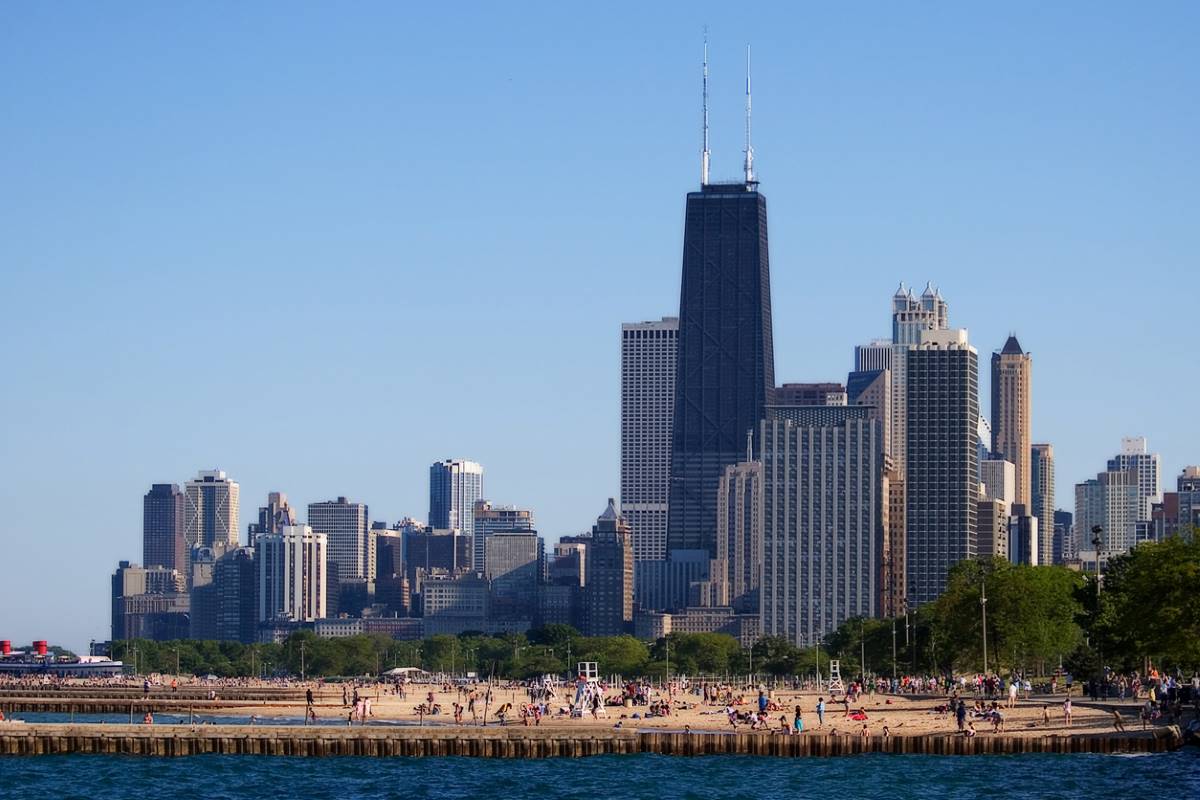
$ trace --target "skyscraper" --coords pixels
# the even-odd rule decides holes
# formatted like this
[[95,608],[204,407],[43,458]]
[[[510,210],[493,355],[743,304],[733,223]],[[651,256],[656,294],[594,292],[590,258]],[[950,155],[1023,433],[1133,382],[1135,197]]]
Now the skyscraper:
[[978,352],[968,343],[966,330],[929,330],[923,333],[919,347],[905,352],[907,407],[906,434],[906,560],[908,603],[910,610],[935,599],[945,589],[948,570],[959,562],[976,556],[979,482],[978,446]]
[[799,646],[812,646],[850,617],[878,615],[883,604],[883,574],[889,495],[882,429],[878,420],[847,415],[840,423],[807,425],[784,419],[764,419],[760,438],[763,482],[763,572],[759,589],[762,635],[785,637]]
[[892,339],[891,374],[893,384],[891,401],[892,405],[891,446],[889,451],[895,461],[898,471],[903,473],[907,466],[906,446],[907,394],[906,390],[907,382],[906,356],[909,351],[919,346],[924,332],[948,329],[948,304],[929,282],[919,300],[902,282],[892,299]]
[[503,532],[530,532],[534,530],[533,511],[510,506],[494,506],[486,500],[477,500],[473,510],[473,523],[474,527],[472,569],[481,572],[486,570],[487,539],[491,536]]
[[[186,557],[190,559],[191,548],[195,546],[211,547],[218,545],[237,547],[239,539],[239,484],[233,481],[222,470],[200,471],[196,479],[185,483],[184,530]],[[190,575],[190,567],[183,572]]]
[[629,529],[616,510],[615,501],[610,499],[607,508],[598,518],[587,544],[584,615],[584,634],[588,636],[613,636],[628,632],[633,620],[633,550]]
[[1112,470],[1097,474],[1096,478],[1076,484],[1074,524],[1075,534],[1072,557],[1092,564],[1097,560],[1096,549],[1092,543],[1094,526],[1101,527],[1099,561],[1105,564],[1110,557],[1127,552],[1136,541],[1136,528],[1145,503],[1139,484],[1138,474],[1134,471]]
[[621,472],[620,476],[621,514],[630,527],[636,561],[666,559],[670,468],[678,347],[679,319],[665,316],[661,321],[622,324],[621,373]]
[[892,361],[892,341],[888,339],[875,339],[864,345],[855,346],[854,372],[871,372],[891,369]]
[[475,503],[483,497],[483,466],[473,461],[449,459],[430,465],[430,478],[429,527],[436,529],[456,529],[469,539],[474,535],[473,514]]
[[258,620],[263,623],[284,620],[296,622],[316,620],[326,616],[326,584],[327,540],[325,534],[315,533],[309,525],[284,526],[280,532],[261,535],[256,544],[255,560],[258,568]]
[[715,557],[717,487],[725,466],[742,461],[747,433],[757,428],[774,391],[774,371],[766,201],[753,174],[753,151],[749,142],[749,85],[747,81],[747,122],[746,173],[744,182],[711,184],[704,168],[700,191],[688,193],[686,203],[679,319],[678,362],[673,423],[667,549],[707,549]]
[[996,500],[1002,503],[1004,507],[1003,512],[1007,515],[1015,501],[1016,470],[1014,464],[999,457],[995,457],[979,461],[980,473],[980,481],[983,487],[983,494],[986,499]]
[[1138,520],[1149,520],[1151,505],[1162,500],[1161,481],[1161,456],[1156,453],[1149,453],[1147,441],[1144,437],[1124,437],[1120,454],[1108,461],[1107,470],[1111,472],[1116,471],[1131,471],[1135,473],[1139,492],[1142,499],[1142,509],[1139,513]]
[[1015,502],[1032,509],[1031,472],[1031,390],[1032,356],[1023,351],[1016,337],[1010,335],[1002,349],[992,355],[991,369],[992,417],[993,454],[1013,463],[1015,470]]
[[1054,513],[1055,495],[1055,468],[1053,445],[1046,443],[1032,444],[1030,465],[1032,504],[1032,514],[1038,519],[1039,543],[1039,564],[1048,565],[1059,563],[1055,558],[1055,517]]
[[143,498],[143,561],[148,567],[157,566],[183,571],[186,564],[184,525],[184,497],[176,484],[154,484]]
[[269,492],[267,505],[259,508],[258,513],[258,521],[249,525],[248,531],[251,545],[258,534],[265,533],[277,533],[286,525],[293,525],[297,524],[295,512],[290,506],[286,494],[281,492]]
[[762,566],[763,528],[763,481],[762,462],[749,459],[726,467],[719,482],[716,557],[709,574],[717,590],[713,605],[734,607],[740,611],[758,611],[759,603],[758,597]]
[[328,559],[337,565],[337,581],[374,581],[376,555],[369,529],[368,508],[366,504],[351,502],[344,496],[331,501],[311,503],[307,506],[308,524],[315,533],[326,535],[328,550]]

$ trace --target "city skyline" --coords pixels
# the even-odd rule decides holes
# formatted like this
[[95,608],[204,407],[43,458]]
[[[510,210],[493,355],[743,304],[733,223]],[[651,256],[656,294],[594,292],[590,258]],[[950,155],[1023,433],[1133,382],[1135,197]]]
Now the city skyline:
[[[58,639],[77,647],[108,629],[105,614],[89,608],[107,580],[94,564],[140,559],[142,494],[158,482],[185,484],[201,469],[223,469],[241,485],[241,520],[246,522],[269,491],[286,491],[297,508],[342,495],[369,503],[375,519],[424,518],[428,464],[450,454],[487,465],[487,498],[535,510],[546,542],[590,528],[597,498],[617,494],[619,439],[616,332],[622,323],[676,314],[681,240],[680,195],[694,189],[699,136],[695,81],[700,45],[696,25],[655,19],[651,29],[669,40],[661,55],[611,67],[610,91],[628,91],[636,70],[650,75],[649,96],[632,99],[626,113],[654,115],[640,132],[605,126],[607,176],[589,173],[588,198],[567,198],[534,248],[503,232],[531,208],[527,194],[499,214],[469,196],[457,171],[432,191],[457,217],[477,221],[490,250],[506,250],[506,285],[468,264],[481,254],[457,244],[443,265],[475,281],[463,297],[442,295],[446,282],[412,278],[435,251],[407,222],[395,239],[380,233],[393,217],[430,218],[398,193],[371,184],[376,208],[286,200],[294,184],[253,191],[245,202],[277,201],[252,234],[232,215],[213,217],[217,237],[185,256],[172,243],[199,230],[150,204],[182,176],[195,179],[193,200],[206,210],[216,185],[153,149],[138,162],[154,167],[122,190],[104,158],[89,168],[128,220],[105,208],[89,223],[81,206],[62,201],[75,235],[59,242],[46,223],[73,182],[78,157],[115,147],[115,165],[129,162],[145,135],[122,128],[91,144],[36,186],[30,167],[56,151],[8,133],[0,167],[27,202],[8,219],[3,277],[4,357],[11,366],[5,394],[3,502],[15,511],[0,530],[4,553],[20,553],[43,578],[13,577],[0,588],[6,637]],[[801,53],[769,32],[764,21],[755,40],[756,163],[771,199],[776,382],[839,380],[853,365],[853,347],[882,335],[889,293],[900,279],[928,276],[954,302],[953,318],[983,355],[1001,347],[1011,331],[1036,355],[1033,441],[1054,443],[1060,508],[1070,511],[1069,488],[1101,471],[1121,436],[1147,436],[1162,455],[1165,486],[1200,455],[1200,434],[1185,429],[1187,391],[1135,392],[1186,354],[1192,237],[1182,230],[1195,173],[1183,144],[1196,135],[1194,112],[1174,107],[1170,124],[1154,116],[1173,85],[1167,77],[1140,105],[1160,151],[1151,155],[1132,144],[1141,125],[1120,120],[1082,153],[1067,153],[1073,135],[1111,117],[1104,75],[1056,74],[1040,89],[1028,65],[1010,82],[985,69],[991,45],[946,85],[965,92],[973,78],[1001,92],[987,113],[900,112],[887,93],[909,79],[911,98],[938,89],[938,79],[909,64],[892,77],[866,69],[796,82],[822,59],[844,66],[853,54]],[[714,178],[738,172],[742,29],[713,17]],[[234,295],[214,311],[211,297],[164,311],[123,290],[150,277],[160,262],[167,287],[187,287],[190,270],[212,265]],[[29,507],[45,506],[65,482],[89,511],[87,536],[50,550]],[[1102,311],[1128,304],[1127,270],[1134,270],[1155,302],[1155,322],[1113,339]],[[329,166],[324,192],[343,198],[364,180],[332,150],[298,137],[309,180]],[[2,91],[52,141],[70,128],[42,103],[83,100],[74,89],[35,82],[47,100]],[[468,316],[488,334],[465,364],[459,340],[417,336],[449,313]],[[981,131],[996,113],[1052,108],[1055,90],[1087,88],[1073,113]],[[996,149],[1024,180],[972,161],[951,135],[994,146],[1014,131],[1030,137]],[[594,253],[586,229],[619,198],[635,221]],[[181,128],[190,111],[157,118],[167,136],[211,168],[222,147],[207,152]],[[484,186],[511,186],[520,175],[549,173],[550,163],[493,162]],[[358,305],[325,296],[326,264],[336,266],[351,255],[340,275],[369,299]],[[524,87],[505,97],[530,99],[558,84],[529,83],[537,62],[502,62]],[[72,588],[36,609],[25,602],[54,566]],[[1087,20],[1098,41],[1082,49],[1097,60],[1118,41],[1115,22]],[[1180,69],[1169,46],[1138,62],[1145,79]],[[274,362],[283,365],[296,391],[251,392]],[[395,117],[359,118],[326,129],[338,143]],[[112,97],[130,76],[131,60],[115,60],[96,97]],[[229,349],[221,365],[189,363],[188,347],[209,350],[223,341]],[[254,117],[241,144],[261,154],[270,126]],[[425,167],[399,159],[384,162],[390,182],[402,182]],[[87,53],[108,52],[69,28],[55,42]],[[310,333],[287,323],[329,309],[342,327],[314,324]],[[884,187],[871,176],[886,155],[903,156]],[[508,145],[524,141],[533,127],[505,116]],[[568,264],[577,280],[545,285],[552,264]],[[282,291],[283,316],[261,318],[272,290]],[[43,57],[20,51],[3,57],[31,72]],[[1052,59],[1048,40],[1027,42],[1034,61]],[[878,138],[862,128],[884,120],[901,134]],[[285,163],[268,158],[250,182],[273,176]],[[1088,370],[1078,354],[1090,352],[1116,371]],[[379,43],[369,39],[362,59],[388,63]],[[993,196],[946,202],[969,184]],[[629,198],[626,186],[650,173],[649,190]],[[499,290],[503,316],[481,313]],[[234,37],[233,50],[244,66],[250,44]],[[551,116],[560,133],[577,133],[580,125]],[[153,82],[139,90],[148,102],[166,88]],[[419,245],[413,261],[396,256],[411,239]],[[289,284],[276,284],[284,264],[295,264]],[[1100,409],[1080,406],[1087,395],[1106,398]],[[282,107],[298,112],[305,106],[292,94]],[[901,187],[909,204],[892,219]],[[1159,216],[1127,212],[1149,202]],[[371,241],[355,249],[356,232],[366,229]],[[537,302],[512,313],[523,294]],[[545,158],[567,155],[560,140]],[[543,245],[552,258],[530,262]],[[1145,24],[1124,35],[1149,37]],[[950,53],[932,60],[948,71]],[[136,134],[119,147],[115,132]],[[329,231],[300,231],[321,221]]]

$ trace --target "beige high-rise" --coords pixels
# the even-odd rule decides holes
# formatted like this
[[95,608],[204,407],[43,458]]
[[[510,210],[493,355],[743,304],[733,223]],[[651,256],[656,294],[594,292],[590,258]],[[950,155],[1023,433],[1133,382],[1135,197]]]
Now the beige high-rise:
[[1014,502],[1032,508],[1031,455],[1031,386],[1032,356],[1023,351],[1015,336],[1010,336],[1001,350],[992,356],[992,423],[994,452],[1015,466],[1015,483]]

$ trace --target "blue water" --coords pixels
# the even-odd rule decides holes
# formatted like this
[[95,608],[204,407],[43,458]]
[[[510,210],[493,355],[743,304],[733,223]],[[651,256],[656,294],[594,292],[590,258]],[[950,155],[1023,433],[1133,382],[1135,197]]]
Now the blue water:
[[969,800],[997,798],[1165,800],[1200,797],[1200,752],[1194,750],[1143,756],[1048,755],[943,757],[873,755],[833,758],[770,759],[733,756],[682,758],[649,755],[537,760],[324,758],[313,759],[248,756],[202,756],[173,759],[101,756],[0,757],[0,797],[16,786],[22,795],[113,799],[172,796],[221,800],[298,797],[314,800],[389,799],[474,800],[479,797],[598,800],[684,798],[702,800],[778,798],[924,800]]

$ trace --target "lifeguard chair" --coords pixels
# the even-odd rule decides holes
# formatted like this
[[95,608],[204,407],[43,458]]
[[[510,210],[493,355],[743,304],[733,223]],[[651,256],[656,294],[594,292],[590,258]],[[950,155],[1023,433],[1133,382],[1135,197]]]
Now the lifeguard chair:
[[597,710],[598,716],[607,716],[603,703],[603,694],[599,683],[598,662],[590,661],[588,662],[578,662],[575,683],[576,690],[572,707],[571,717],[582,717],[585,708],[590,708],[594,700],[598,695],[602,700]]
[[845,692],[845,687],[840,675],[840,660],[832,660],[829,662],[830,676],[829,682],[827,688],[831,695],[836,692]]

